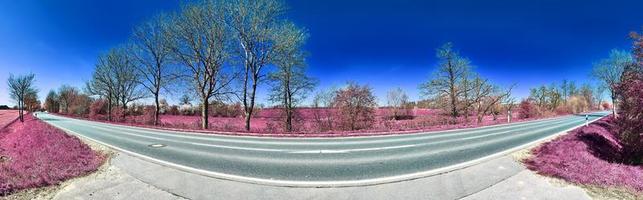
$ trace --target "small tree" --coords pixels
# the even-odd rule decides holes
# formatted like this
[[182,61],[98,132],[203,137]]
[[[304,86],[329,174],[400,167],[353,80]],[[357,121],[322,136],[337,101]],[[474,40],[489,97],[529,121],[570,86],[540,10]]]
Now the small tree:
[[392,109],[392,118],[396,120],[401,118],[402,117],[404,108],[408,103],[409,102],[407,94],[402,90],[403,89],[398,87],[398,88],[388,91],[387,96],[387,102],[388,106]]
[[372,93],[371,88],[367,86],[361,86],[354,83],[349,83],[346,87],[337,91],[336,95],[333,101],[333,106],[339,110],[339,122],[344,130],[356,130],[373,127],[372,126],[374,122],[375,107],[377,107],[376,100]]
[[67,85],[62,85],[59,89],[58,95],[59,94],[60,105],[62,109],[62,112],[66,114],[70,114],[70,108],[75,100],[75,98],[79,95],[79,91],[77,88]]
[[313,99],[312,107],[314,108],[313,117],[317,127],[318,131],[323,132],[333,130],[336,118],[336,110],[332,108],[333,104],[333,100],[336,95],[337,91],[336,89],[329,89],[327,90],[322,90],[316,93]]
[[22,76],[15,76],[11,73],[7,82],[9,89],[9,94],[12,99],[16,101],[19,112],[19,120],[24,123],[24,118],[25,100],[29,95],[37,93],[37,89],[34,86],[35,78],[35,74],[30,74]]

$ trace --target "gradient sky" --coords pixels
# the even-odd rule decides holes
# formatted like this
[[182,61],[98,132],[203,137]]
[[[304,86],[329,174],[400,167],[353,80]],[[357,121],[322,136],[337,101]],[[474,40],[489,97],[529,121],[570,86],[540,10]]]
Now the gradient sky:
[[[588,81],[592,63],[606,56],[611,48],[630,49],[627,33],[643,27],[643,0],[595,0],[573,1],[547,0],[504,0],[500,1],[462,0],[387,0],[289,0],[288,18],[309,30],[311,36],[305,48],[310,52],[309,74],[321,80],[318,89],[341,85],[350,80],[372,86],[381,103],[384,99],[386,91],[399,86],[406,90],[413,101],[419,98],[417,86],[428,78],[435,66],[435,48],[450,40],[462,54],[471,59],[479,73],[501,86],[518,83],[514,96],[521,98],[526,96],[529,88],[566,79],[582,82]],[[100,1],[74,0],[0,0],[0,104],[14,104],[9,100],[5,82],[9,73],[20,74],[35,72],[41,99],[51,89],[66,84],[81,87],[90,77],[98,54],[127,40],[133,27],[157,13],[176,11],[180,3],[176,0],[120,0]],[[265,101],[265,91],[258,100]]]

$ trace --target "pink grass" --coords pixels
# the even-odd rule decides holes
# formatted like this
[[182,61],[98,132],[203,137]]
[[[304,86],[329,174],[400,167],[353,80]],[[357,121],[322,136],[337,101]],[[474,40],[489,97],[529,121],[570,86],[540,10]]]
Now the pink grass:
[[1,129],[7,126],[13,122],[17,120],[18,116],[18,111],[16,110],[0,110],[0,129]]
[[84,175],[94,171],[103,163],[104,157],[93,151],[76,137],[70,136],[59,130],[29,115],[25,115],[25,123],[15,122],[6,128],[0,131],[0,155],[5,157],[4,161],[0,161],[0,196],[7,195],[18,190],[39,187],[56,184],[73,177]]
[[572,131],[568,134],[540,146],[533,150],[533,157],[525,161],[525,163],[529,169],[536,171],[540,174],[560,178],[573,183],[599,186],[604,187],[614,187],[630,189],[640,193],[643,192],[643,166],[635,166],[616,163],[609,161],[618,160],[619,153],[622,149],[616,136],[617,130],[614,120],[610,117],[608,117],[591,124],[587,127],[583,127]]

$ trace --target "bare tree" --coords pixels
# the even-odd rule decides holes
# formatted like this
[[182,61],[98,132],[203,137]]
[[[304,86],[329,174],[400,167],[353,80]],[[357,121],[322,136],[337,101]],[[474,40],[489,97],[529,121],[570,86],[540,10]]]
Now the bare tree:
[[279,33],[276,41],[279,45],[275,52],[275,63],[277,67],[276,71],[269,74],[270,79],[274,84],[271,89],[269,100],[280,104],[284,111],[285,119],[285,129],[289,132],[293,130],[293,117],[295,110],[295,106],[299,104],[306,96],[309,92],[313,90],[316,84],[316,80],[307,76],[305,72],[305,53],[301,49],[307,37],[306,32],[298,28],[293,24],[289,23],[276,32]]
[[346,87],[337,91],[333,101],[333,107],[337,108],[339,113],[339,121],[340,127],[344,130],[357,130],[371,127],[374,121],[375,109],[377,106],[376,100],[372,93],[372,89],[368,85],[361,86],[355,83],[349,82]]
[[320,132],[324,132],[326,131],[333,130],[334,126],[335,118],[335,110],[332,108],[333,104],[333,100],[337,93],[337,89],[331,88],[332,89],[322,90],[317,92],[313,98],[312,107],[315,109],[313,115],[315,121],[317,126]]
[[281,19],[285,11],[285,6],[280,0],[232,0],[227,7],[227,11],[230,15],[228,21],[231,26],[234,33],[236,42],[239,44],[239,56],[243,62],[244,68],[241,99],[243,103],[245,118],[245,129],[250,131],[250,121],[254,111],[257,87],[264,77],[263,68],[268,65],[274,62],[275,56],[275,50],[279,45],[275,43],[275,39],[278,35],[277,27],[282,26]]
[[395,119],[399,119],[401,114],[403,114],[401,112],[404,108],[405,105],[409,102],[408,97],[408,95],[402,90],[403,89],[398,87],[398,88],[388,91],[387,96],[387,103],[390,108],[393,109],[393,118]]
[[171,51],[168,45],[167,32],[167,19],[163,14],[137,27],[134,31],[132,42],[133,42],[133,56],[137,65],[136,69],[140,75],[138,81],[152,96],[154,100],[155,106],[154,120],[153,125],[158,125],[159,121],[160,107],[159,97],[162,89],[167,90],[167,86],[177,77],[172,72],[168,63]]
[[146,97],[145,93],[140,89],[139,80],[140,75],[137,70],[132,55],[132,46],[121,46],[113,49],[108,53],[107,59],[115,80],[115,94],[117,105],[120,105],[122,109],[126,110],[129,103]]
[[19,112],[19,118],[21,122],[24,122],[24,117],[25,101],[28,95],[37,93],[37,89],[34,86],[35,78],[35,74],[29,74],[22,76],[15,76],[11,73],[7,82],[9,90],[9,94],[12,99],[16,101]]
[[85,90],[87,94],[93,95],[97,95],[102,98],[106,99],[107,107],[107,116],[109,121],[112,121],[112,110],[115,103],[117,94],[116,90],[117,86],[116,87],[117,81],[113,75],[114,73],[113,66],[109,64],[108,54],[104,54],[99,56],[95,69],[92,75],[92,79],[86,83]]
[[612,50],[610,53],[609,58],[604,59],[594,64],[594,68],[592,74],[596,78],[601,81],[602,85],[606,87],[608,91],[609,89],[611,99],[613,104],[612,108],[613,108],[612,112],[614,116],[618,115],[617,109],[618,105],[618,101],[617,97],[616,90],[617,85],[621,82],[621,77],[623,73],[626,66],[634,62],[634,60],[630,53],[624,51],[616,50]]
[[47,111],[51,113],[55,113],[59,112],[60,108],[59,100],[58,95],[54,90],[50,90],[45,100],[44,106],[46,110]]
[[226,46],[229,36],[226,28],[224,10],[224,2],[221,0],[213,0],[192,4],[182,8],[180,15],[175,16],[168,30],[168,34],[170,41],[170,49],[174,58],[185,67],[189,74],[186,75],[193,86],[196,94],[200,97],[201,105],[201,128],[208,129],[209,125],[209,104],[211,97],[219,98],[220,96],[228,94],[228,87],[234,78],[226,68],[226,62],[229,57]]
[[437,49],[437,58],[440,60],[436,71],[429,81],[421,85],[420,84],[420,89],[424,95],[437,100],[437,99],[444,98],[447,100],[447,104],[442,107],[446,109],[453,118],[457,118],[460,114],[459,104],[461,103],[459,99],[467,90],[458,86],[467,76],[470,70],[470,61],[466,58],[460,56],[458,52],[453,50],[451,43],[448,43]]
[[62,85],[59,89],[58,93],[59,95],[60,105],[62,109],[62,111],[66,114],[70,114],[69,110],[78,94],[80,93],[77,88],[67,85]]

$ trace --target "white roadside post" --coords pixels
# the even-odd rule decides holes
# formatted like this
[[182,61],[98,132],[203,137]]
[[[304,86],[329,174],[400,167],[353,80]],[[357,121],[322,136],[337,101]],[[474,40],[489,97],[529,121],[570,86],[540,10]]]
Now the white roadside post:
[[511,123],[512,113],[511,115],[511,110],[509,110],[508,113],[508,118],[507,119],[508,123]]
[[586,120],[585,126],[588,126],[589,122],[589,118],[587,117],[589,117],[587,113],[585,116]]

